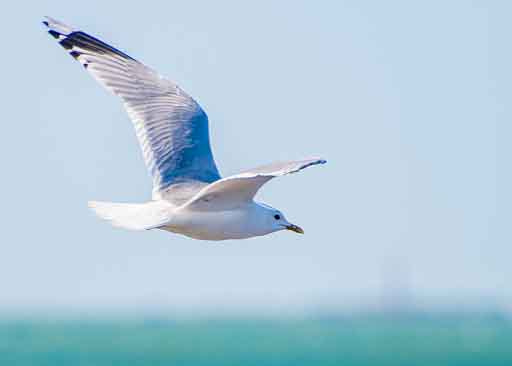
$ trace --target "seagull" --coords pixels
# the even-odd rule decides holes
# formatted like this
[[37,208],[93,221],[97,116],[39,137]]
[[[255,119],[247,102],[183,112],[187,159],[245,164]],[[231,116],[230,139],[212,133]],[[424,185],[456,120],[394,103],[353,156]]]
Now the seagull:
[[255,195],[262,186],[273,178],[296,172],[314,165],[327,163],[323,158],[313,158],[295,161],[277,162],[248,170],[238,174],[222,178],[215,163],[210,145],[207,115],[197,102],[172,81],[162,77],[155,71],[123,52],[92,36],[46,16],[43,23],[47,28],[48,33],[104,87],[120,98],[134,126],[146,164],[153,181],[152,201],[139,204],[90,201],[89,206],[99,217],[109,221],[113,226],[134,230],[144,230],[159,229],[201,240],[218,241],[232,239],[242,239],[269,234],[277,231],[288,230],[303,234],[303,229],[287,221],[282,212],[268,205],[254,201]]

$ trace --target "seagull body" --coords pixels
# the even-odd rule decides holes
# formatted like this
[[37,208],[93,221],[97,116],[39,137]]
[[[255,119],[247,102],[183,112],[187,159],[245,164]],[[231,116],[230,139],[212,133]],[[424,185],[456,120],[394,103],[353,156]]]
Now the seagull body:
[[264,235],[281,230],[289,230],[299,233],[304,233],[301,228],[288,222],[280,211],[253,199],[260,187],[275,177],[297,172],[312,165],[322,164],[326,161],[318,158],[268,164],[233,176],[221,178],[214,160],[209,140],[208,117],[198,103],[173,82],[160,76],[153,70],[124,53],[98,39],[47,16],[43,22],[49,32],[70,55],[80,62],[93,77],[108,90],[121,98],[135,129],[147,167],[153,179],[153,192],[151,202],[136,204],[89,201],[89,206],[100,217],[109,221],[115,226],[133,230],[161,229],[202,240],[241,239]]

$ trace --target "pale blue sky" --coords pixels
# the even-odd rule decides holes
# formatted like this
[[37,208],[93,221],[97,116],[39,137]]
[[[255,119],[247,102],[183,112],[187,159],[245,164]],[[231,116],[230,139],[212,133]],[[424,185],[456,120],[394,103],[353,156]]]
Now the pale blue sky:
[[[2,87],[4,137],[1,158],[3,168],[2,229],[0,248],[0,309],[149,309],[225,309],[255,307],[265,310],[299,309],[330,304],[354,304],[377,298],[393,278],[408,283],[413,294],[426,303],[450,303],[468,298],[512,306],[510,157],[512,81],[510,42],[512,8],[508,2],[460,1],[407,2],[262,1],[252,2],[216,1],[107,2],[91,0],[85,4],[66,1],[12,2],[3,18]],[[213,150],[222,174],[231,174],[269,161],[321,155],[329,164],[271,182],[261,192],[258,199],[284,211],[288,218],[306,228],[304,237],[283,232],[256,239],[212,244],[157,231],[136,233],[115,229],[91,215],[85,203],[90,199],[132,202],[148,200],[151,188],[134,133],[120,102],[105,91],[46,34],[40,22],[43,15],[50,15],[105,40],[176,81],[202,104],[209,116]]]

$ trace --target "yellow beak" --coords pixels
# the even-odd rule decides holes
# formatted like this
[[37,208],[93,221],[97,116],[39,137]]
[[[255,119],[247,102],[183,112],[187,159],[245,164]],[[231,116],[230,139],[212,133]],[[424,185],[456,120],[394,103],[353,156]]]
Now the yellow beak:
[[304,230],[300,227],[296,225],[290,224],[286,226],[286,229],[289,230],[293,231],[300,234],[304,234]]

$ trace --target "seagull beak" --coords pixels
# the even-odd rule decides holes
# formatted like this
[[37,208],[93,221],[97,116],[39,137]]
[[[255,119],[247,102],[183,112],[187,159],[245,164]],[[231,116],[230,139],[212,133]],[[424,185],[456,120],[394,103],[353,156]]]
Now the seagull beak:
[[304,232],[302,228],[296,225],[290,224],[286,226],[286,229],[289,230],[293,231],[300,234],[304,234]]

